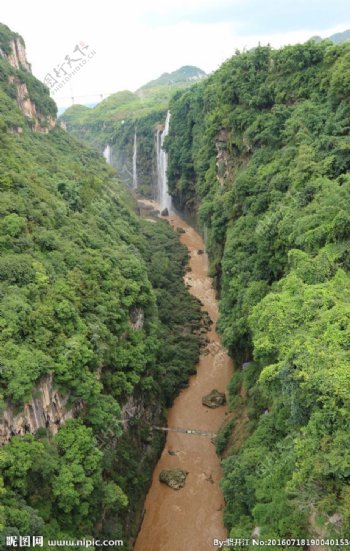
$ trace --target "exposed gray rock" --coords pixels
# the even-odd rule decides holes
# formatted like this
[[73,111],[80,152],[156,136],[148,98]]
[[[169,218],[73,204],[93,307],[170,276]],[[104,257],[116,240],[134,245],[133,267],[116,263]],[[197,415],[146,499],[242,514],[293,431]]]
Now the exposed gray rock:
[[212,408],[216,408],[221,406],[225,404],[226,403],[226,399],[225,394],[218,391],[218,390],[214,389],[207,395],[202,398],[202,404],[207,407]]
[[144,312],[143,308],[135,306],[133,306],[130,312],[130,323],[131,325],[134,330],[139,330],[143,328],[144,322]]
[[166,208],[161,211],[161,216],[169,216],[169,213],[168,208]]
[[33,434],[40,428],[47,428],[51,433],[55,434],[59,426],[69,419],[73,417],[75,409],[79,409],[82,405],[76,404],[68,409],[68,400],[69,396],[63,396],[58,390],[54,388],[52,375],[47,375],[34,387],[32,400],[23,406],[23,410],[18,412],[15,407],[8,404],[0,417],[0,445],[4,444],[15,435],[22,435],[28,432]]
[[26,56],[26,52],[25,48],[24,43],[20,37],[13,39],[10,44],[11,48],[11,53],[6,55],[7,60],[13,68],[18,69],[24,69],[31,73],[31,66],[28,62]]
[[181,468],[175,469],[165,469],[160,472],[159,478],[160,482],[167,484],[171,488],[175,490],[181,489],[185,484],[186,478],[189,473]]

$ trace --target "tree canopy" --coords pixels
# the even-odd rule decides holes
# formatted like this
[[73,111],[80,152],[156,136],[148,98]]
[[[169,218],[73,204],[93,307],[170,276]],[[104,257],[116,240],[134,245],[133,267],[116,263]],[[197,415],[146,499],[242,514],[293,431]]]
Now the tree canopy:
[[[347,429],[349,419],[349,221],[350,193],[348,172],[350,167],[349,130],[350,111],[348,81],[349,69],[349,43],[335,46],[327,40],[276,49],[260,46],[248,52],[238,52],[204,82],[174,96],[170,106],[172,117],[166,147],[169,153],[169,184],[177,205],[195,210],[206,233],[212,272],[220,295],[220,333],[239,365],[230,387],[235,417],[232,430],[221,434],[220,451],[227,445],[222,486],[226,501],[225,521],[233,537],[248,537],[258,525],[262,537],[299,537],[303,534],[346,535],[350,523]],[[244,431],[244,443],[234,443],[239,431]],[[238,429],[247,413],[250,423]],[[341,519],[336,525],[329,520],[335,514]],[[239,371],[240,361],[245,363],[245,369]]]

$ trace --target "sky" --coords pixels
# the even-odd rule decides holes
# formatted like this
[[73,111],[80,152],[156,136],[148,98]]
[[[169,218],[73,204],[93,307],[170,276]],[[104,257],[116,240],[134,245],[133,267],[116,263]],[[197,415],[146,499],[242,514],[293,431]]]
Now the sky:
[[[184,65],[195,65],[208,73],[214,70],[238,49],[250,48],[259,44],[270,44],[275,47],[304,41],[315,35],[325,37],[350,28],[350,0],[252,0],[16,0],[12,2],[3,2],[0,9],[0,21],[23,36],[27,47],[27,56],[35,76],[50,83],[52,96],[60,107],[71,105],[73,96],[76,103],[96,102],[114,92],[127,89],[134,91],[147,82],[156,78],[165,72],[170,72]],[[69,74],[80,65],[59,91],[49,74],[61,83],[65,72]]]

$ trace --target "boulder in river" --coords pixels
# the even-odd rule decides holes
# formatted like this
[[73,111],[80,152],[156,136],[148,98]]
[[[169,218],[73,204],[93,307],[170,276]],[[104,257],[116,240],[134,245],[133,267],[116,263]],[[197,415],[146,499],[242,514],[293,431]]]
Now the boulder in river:
[[218,391],[218,390],[214,389],[207,395],[202,398],[202,404],[207,407],[212,408],[216,408],[221,406],[225,404],[226,403],[226,399],[225,394]]
[[178,490],[184,487],[186,479],[188,472],[180,468],[175,469],[165,469],[160,472],[159,478],[160,482],[167,484],[171,489]]
[[161,216],[169,216],[169,213],[168,208],[164,208],[161,212]]

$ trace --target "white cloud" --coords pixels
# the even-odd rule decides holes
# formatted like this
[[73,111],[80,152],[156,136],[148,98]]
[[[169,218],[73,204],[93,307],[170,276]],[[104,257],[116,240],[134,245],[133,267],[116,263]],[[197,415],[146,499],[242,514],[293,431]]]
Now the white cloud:
[[72,96],[85,96],[102,92],[109,93],[123,89],[134,90],[146,82],[159,76],[162,72],[174,70],[185,64],[196,65],[207,71],[211,71],[233,54],[236,48],[251,48],[259,42],[263,44],[270,43],[276,47],[288,43],[302,42],[316,33],[324,37],[350,27],[350,23],[327,29],[304,29],[301,21],[300,31],[287,33],[270,33],[264,32],[242,36],[239,28],[240,22],[232,18],[226,22],[198,22],[206,10],[215,9],[218,14],[226,8],[245,5],[246,0],[146,0],[101,0],[97,3],[80,0],[68,0],[52,1],[38,0],[30,3],[22,0],[2,5],[2,21],[24,36],[27,44],[28,58],[32,62],[34,74],[42,79],[56,65],[63,62],[65,55],[71,53],[76,43],[82,40],[96,50],[96,56],[63,89],[54,99],[60,104],[69,102],[61,98]]

